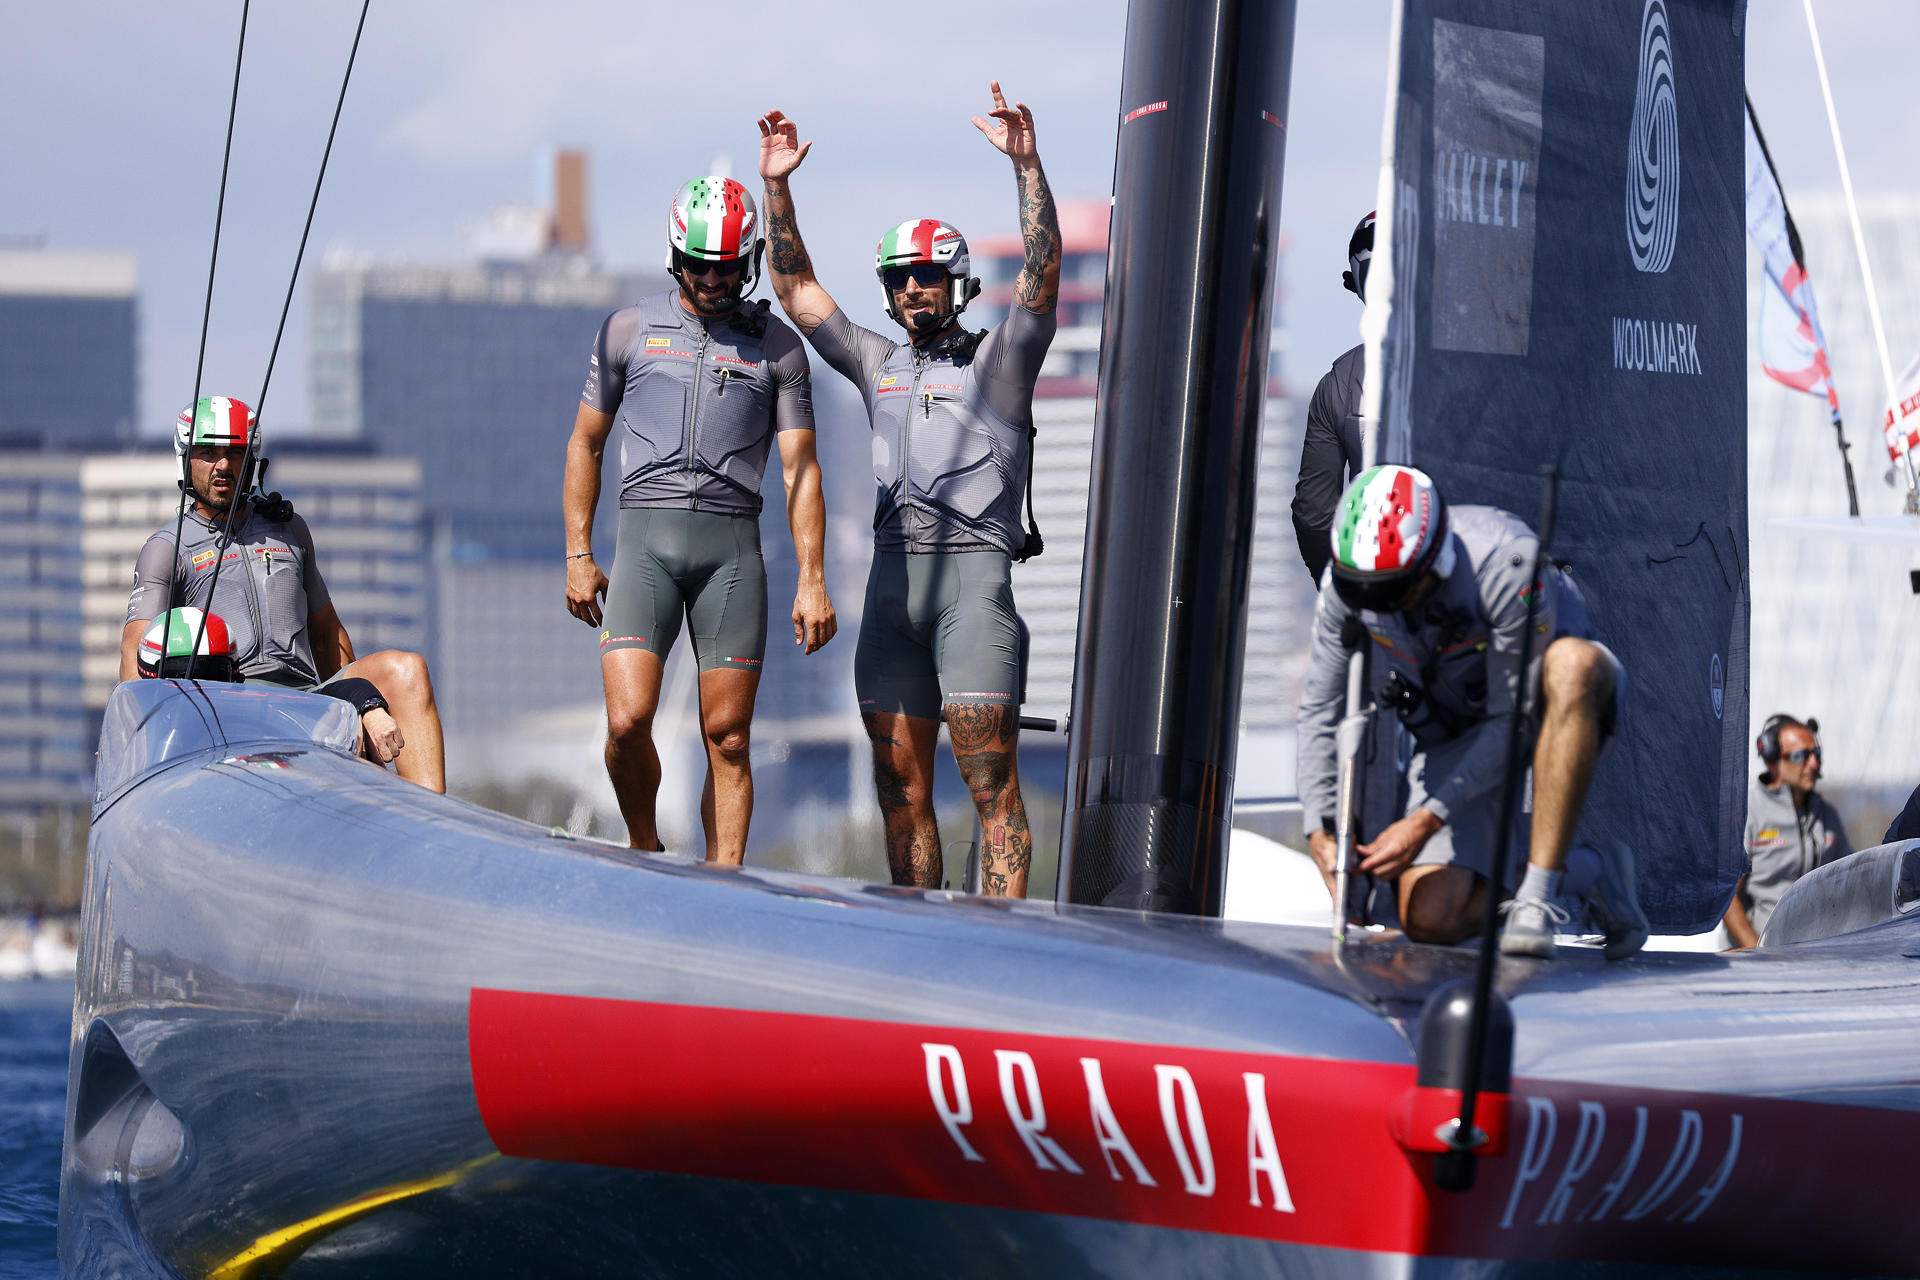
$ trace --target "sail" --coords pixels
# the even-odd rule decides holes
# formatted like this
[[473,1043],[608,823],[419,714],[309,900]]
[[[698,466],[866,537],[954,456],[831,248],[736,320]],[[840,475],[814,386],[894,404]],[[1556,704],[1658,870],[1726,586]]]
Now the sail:
[[1369,280],[1367,416],[1378,422],[1373,449],[1382,460],[1408,460],[1434,474],[1450,502],[1496,504],[1538,525],[1543,463],[1561,468],[1554,549],[1591,601],[1597,635],[1622,659],[1630,682],[1618,736],[1599,768],[1583,819],[1584,836],[1627,841],[1638,853],[1642,897],[1658,930],[1695,932],[1716,922],[1744,865],[1748,632],[1742,3],[1737,0],[1624,0],[1575,8],[1492,0],[1401,0],[1378,206],[1384,235]]

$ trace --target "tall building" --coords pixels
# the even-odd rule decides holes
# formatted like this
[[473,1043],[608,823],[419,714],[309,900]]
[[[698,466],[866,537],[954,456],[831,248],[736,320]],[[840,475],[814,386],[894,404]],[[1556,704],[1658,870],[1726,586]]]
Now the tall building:
[[[1027,706],[1031,715],[1064,716],[1070,701],[1092,457],[1095,399],[1103,310],[1109,206],[1102,201],[1066,201],[1059,206],[1063,245],[1058,330],[1035,391],[1034,506],[1046,543],[1046,554],[1014,567],[1015,595],[1032,635]],[[1289,730],[1295,718],[1312,598],[1298,566],[1287,512],[1303,427],[1277,379],[1282,330],[1276,321],[1269,368],[1270,389],[1263,420],[1241,713],[1243,729],[1258,734]],[[1024,254],[1019,236],[981,239],[972,250],[983,293],[968,314],[969,322],[991,324],[1005,316]]]
[[[118,677],[119,650],[134,560],[148,536],[176,519],[178,497],[173,460],[161,446],[136,454],[86,454],[31,451],[0,453],[0,811],[83,805],[92,800],[93,760],[101,712]],[[417,463],[356,453],[305,453],[277,451],[270,472],[273,485],[290,495],[312,528],[332,597],[359,650],[426,647],[430,602]]]
[[[1905,542],[1845,538],[1778,523],[1796,516],[1845,516],[1848,499],[1826,403],[1777,384],[1761,373],[1757,355],[1758,291],[1768,287],[1756,256],[1749,254],[1749,502],[1752,600],[1751,721],[1756,727],[1769,713],[1784,711],[1821,720],[1827,787],[1856,789],[1855,810],[1841,804],[1857,846],[1877,839],[1883,826],[1871,818],[1920,782],[1920,691],[1909,654],[1920,615],[1908,573],[1920,564],[1920,518]],[[1893,516],[1901,511],[1905,474],[1892,488],[1881,480],[1889,465],[1879,426],[1887,398],[1845,205],[1839,194],[1789,195],[1824,327],[1865,516]],[[1896,373],[1920,350],[1920,194],[1864,199],[1861,218]]]
[[0,437],[10,446],[77,450],[115,446],[134,437],[137,419],[137,315],[135,263],[131,254],[66,252],[0,246]]

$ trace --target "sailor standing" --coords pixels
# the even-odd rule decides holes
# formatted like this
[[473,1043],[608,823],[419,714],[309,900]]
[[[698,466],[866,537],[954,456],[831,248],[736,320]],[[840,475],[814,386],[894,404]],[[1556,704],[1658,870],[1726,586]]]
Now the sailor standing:
[[1331,888],[1335,868],[1336,730],[1344,711],[1348,656],[1369,644],[1373,698],[1397,711],[1418,747],[1409,768],[1410,800],[1405,815],[1357,850],[1360,870],[1393,883],[1406,936],[1419,942],[1458,943],[1480,928],[1500,813],[1511,716],[1523,713],[1520,662],[1531,594],[1535,628],[1542,640],[1528,674],[1524,713],[1536,724],[1530,831],[1515,831],[1512,845],[1527,857],[1500,942],[1505,954],[1550,957],[1555,951],[1554,926],[1568,915],[1554,900],[1564,891],[1583,898],[1604,932],[1609,960],[1631,955],[1649,934],[1636,897],[1632,852],[1623,845],[1570,851],[1594,766],[1616,728],[1626,675],[1612,652],[1591,637],[1584,600],[1570,579],[1549,563],[1533,578],[1539,540],[1519,518],[1490,506],[1447,507],[1429,476],[1408,466],[1367,468],[1348,487],[1334,519],[1330,567],[1323,576],[1301,712],[1299,781],[1312,852]]
[[1031,475],[1032,395],[1055,330],[1061,242],[1054,203],[1038,157],[1032,112],[1022,103],[1009,107],[994,81],[992,120],[974,116],[973,123],[1014,165],[1025,254],[1008,317],[989,332],[967,332],[958,317],[980,286],[971,276],[966,241],[955,228],[929,217],[900,223],[883,235],[875,259],[890,315],[907,333],[902,342],[854,324],[817,280],[796,224],[789,178],[808,152],[791,120],[772,110],[760,122],[773,282],[783,308],[828,363],[859,387],[870,413],[877,494],[874,550],[855,671],[860,709],[870,738],[891,878],[897,883],[938,888],[944,870],[932,803],[934,742],[944,717],[958,769],[973,795],[982,829],[981,885],[988,894],[1024,897],[1033,846],[1016,770],[1025,632],[1014,608],[1010,562],[1038,553],[1038,530],[1021,526],[1021,499]]
[[[662,769],[652,735],[666,658],[686,621],[698,666],[701,727],[709,767],[701,805],[709,862],[742,863],[753,804],[749,731],[766,644],[766,574],[759,541],[760,487],[771,444],[777,433],[799,580],[791,614],[795,641],[810,655],[832,639],[838,624],[823,578],[824,509],[806,352],[791,328],[768,314],[768,302],[749,303],[764,245],[750,194],[731,178],[708,175],[683,184],[669,209],[669,269],[678,286],[611,314],[597,334],[567,453],[563,502],[567,539],[567,609],[598,629],[608,720],[606,764],[633,848],[660,850],[655,807]],[[612,583],[592,556],[592,527],[605,447],[617,421],[623,487]]]

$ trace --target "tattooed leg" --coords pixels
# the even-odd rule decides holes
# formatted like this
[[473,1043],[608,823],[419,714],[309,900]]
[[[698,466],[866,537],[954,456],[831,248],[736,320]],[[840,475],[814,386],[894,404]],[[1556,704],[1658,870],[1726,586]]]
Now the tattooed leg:
[[1017,776],[1018,707],[989,703],[947,703],[945,713],[956,764],[973,797],[980,820],[982,836],[981,871],[983,892],[993,896],[1025,897],[1033,844]]
[[863,716],[872,748],[876,791],[883,818],[889,871],[893,884],[930,888],[941,887],[943,862],[932,800],[933,757],[938,725],[935,721],[890,713],[874,713]]

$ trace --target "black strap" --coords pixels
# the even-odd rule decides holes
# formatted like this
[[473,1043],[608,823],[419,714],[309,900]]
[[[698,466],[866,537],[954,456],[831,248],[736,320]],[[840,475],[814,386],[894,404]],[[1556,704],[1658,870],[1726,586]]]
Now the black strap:
[[1026,481],[1026,496],[1027,530],[1022,549],[1011,557],[1016,562],[1022,562],[1040,555],[1044,552],[1044,540],[1038,527],[1034,512],[1033,487],[1034,463],[1034,449],[1037,438],[1037,427],[1030,425],[1028,429],[1029,441]]

